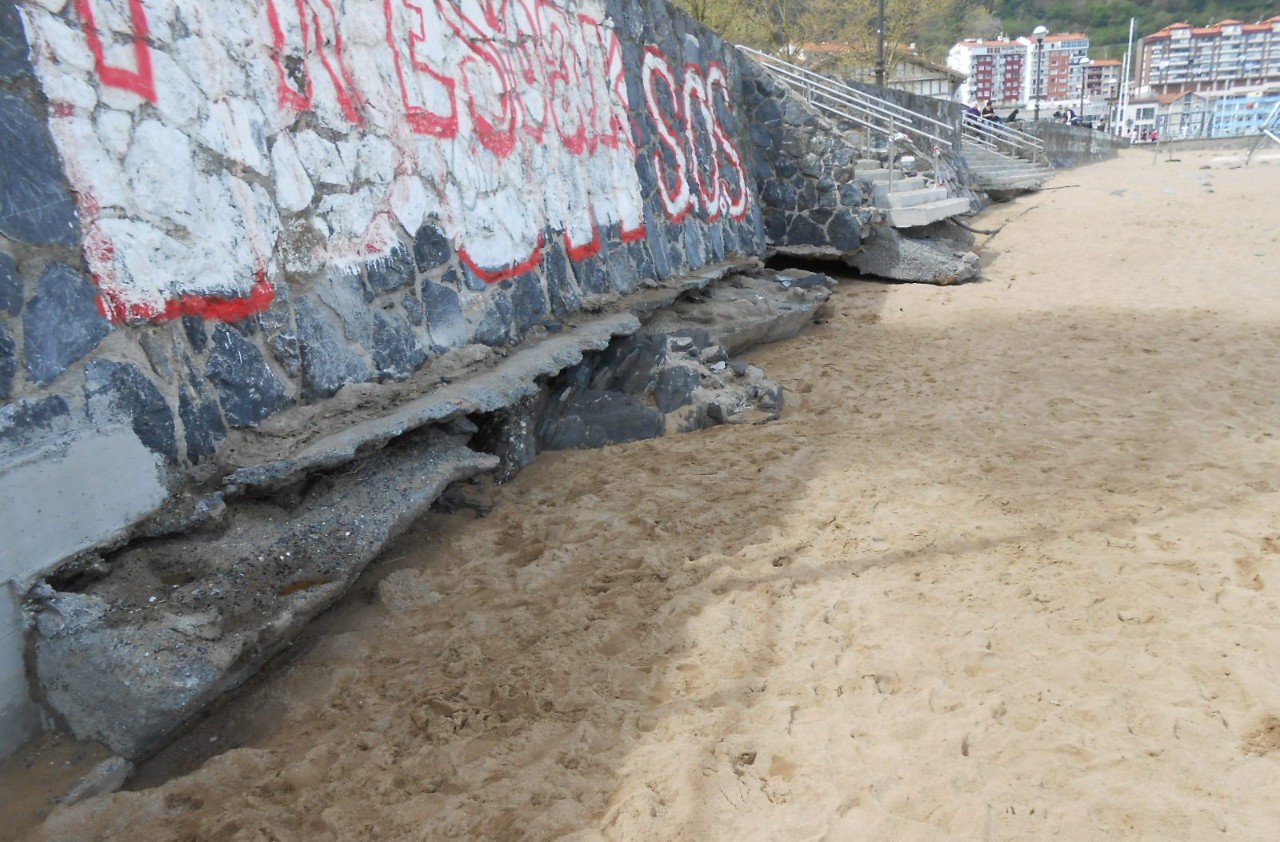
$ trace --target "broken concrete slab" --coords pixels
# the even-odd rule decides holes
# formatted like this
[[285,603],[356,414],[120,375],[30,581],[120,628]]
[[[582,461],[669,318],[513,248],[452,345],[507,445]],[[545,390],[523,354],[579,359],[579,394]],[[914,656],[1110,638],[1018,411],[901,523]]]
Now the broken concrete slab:
[[877,227],[873,236],[866,240],[861,251],[843,260],[863,274],[891,280],[947,285],[975,278],[980,270],[979,257],[967,249],[973,244],[973,235],[949,220],[904,231],[887,227]]
[[647,330],[675,334],[687,328],[706,329],[714,343],[722,346],[732,355],[754,346],[795,336],[812,318],[829,297],[834,281],[826,279],[819,285],[797,283],[800,278],[811,274],[796,269],[782,274],[763,269],[758,272],[735,274],[728,282],[710,287],[703,293],[691,294],[657,316],[645,326]]
[[640,321],[631,313],[621,313],[594,321],[552,337],[508,357],[492,369],[460,382],[447,384],[418,399],[407,402],[383,415],[350,425],[312,442],[285,458],[239,468],[226,477],[223,484],[237,490],[270,491],[290,484],[309,473],[343,464],[355,458],[358,451],[372,449],[413,429],[465,415],[495,411],[535,393],[537,379],[576,364],[586,350],[603,350],[614,336],[632,333],[639,329]]
[[244,681],[290,641],[299,629],[341,595],[382,548],[428,508],[448,484],[496,467],[497,458],[468,449],[458,438],[437,433],[405,437],[340,476],[319,477],[293,506],[277,501],[244,502],[231,510],[219,531],[148,542],[109,559],[106,576],[74,592],[46,584],[32,591],[36,624],[34,667],[45,698],[80,738],[98,740],[126,759],[144,756],[217,697]]
[[[226,691],[240,684],[283,648],[306,623],[345,592],[369,561],[451,484],[506,464],[517,471],[543,448],[596,446],[728,423],[756,422],[778,417],[783,390],[753,366],[732,363],[721,339],[735,349],[797,333],[828,297],[832,282],[824,276],[795,270],[780,274],[761,269],[703,289],[719,271],[689,281],[669,337],[656,327],[664,313],[650,314],[648,326],[629,311],[602,317],[551,335],[464,382],[444,384],[429,394],[315,439],[286,457],[237,470],[239,484],[208,498],[209,515],[180,526],[191,534],[152,537],[105,558],[93,558],[32,589],[27,600],[35,622],[34,665],[44,698],[79,737],[98,740],[128,760],[143,757]],[[501,435],[486,434],[468,416],[495,415]]]

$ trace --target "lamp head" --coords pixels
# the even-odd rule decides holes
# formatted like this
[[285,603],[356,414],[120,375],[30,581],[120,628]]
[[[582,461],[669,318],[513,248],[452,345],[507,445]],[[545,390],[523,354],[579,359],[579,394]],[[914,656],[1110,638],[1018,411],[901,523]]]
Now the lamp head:
[[1033,28],[1032,35],[1036,38],[1037,42],[1042,43],[1044,38],[1048,34],[1048,30],[1043,24]]

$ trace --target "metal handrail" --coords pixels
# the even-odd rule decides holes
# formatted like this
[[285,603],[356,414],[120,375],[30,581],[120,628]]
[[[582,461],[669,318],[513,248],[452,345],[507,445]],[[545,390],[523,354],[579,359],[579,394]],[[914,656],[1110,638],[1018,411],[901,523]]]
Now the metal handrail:
[[1003,124],[981,119],[975,120],[966,117],[964,121],[964,135],[965,139],[994,150],[999,150],[1002,143],[1015,149],[1030,151],[1033,161],[1037,159],[1044,153],[1044,142],[1033,135],[1010,128]]
[[1250,163],[1255,153],[1270,140],[1280,145],[1280,102],[1277,102],[1271,111],[1261,124],[1259,137],[1251,147],[1246,158],[1246,166]]
[[908,120],[920,120],[951,132],[955,128],[947,123],[912,110],[887,100],[883,100],[839,80],[791,63],[772,55],[739,45],[739,50],[771,64],[783,66],[798,75],[810,79],[817,85],[830,88],[846,95],[854,97],[882,110],[895,112],[900,118]]
[[[898,132],[918,137],[941,149],[951,149],[953,145],[951,141],[916,125],[917,121],[955,131],[953,126],[878,98],[823,75],[745,46],[738,44],[737,49],[756,60],[770,72],[801,85],[805,90],[814,106],[875,132],[891,137]],[[815,96],[834,101],[835,105],[815,101]],[[858,117],[843,110],[839,106],[852,110]]]

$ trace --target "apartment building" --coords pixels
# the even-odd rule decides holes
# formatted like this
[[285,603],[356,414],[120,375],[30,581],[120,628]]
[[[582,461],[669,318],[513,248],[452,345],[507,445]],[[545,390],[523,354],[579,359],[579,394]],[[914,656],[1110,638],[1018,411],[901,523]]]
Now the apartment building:
[[[1052,102],[1072,101],[1079,98],[1084,78],[1084,63],[1088,61],[1089,37],[1084,33],[1048,34],[1044,39],[1042,55],[1038,60],[1032,55],[1031,70],[1034,75],[1038,63],[1041,76],[1040,90],[1044,100]],[[1030,44],[1034,51],[1040,48],[1033,40]],[[1034,80],[1031,89],[1035,91]]]
[[1113,101],[1118,98],[1120,89],[1120,76],[1122,65],[1121,60],[1107,59],[1100,59],[1087,62],[1084,66],[1085,77],[1086,95],[1090,100],[1101,99],[1109,101]]
[[981,102],[990,99],[998,106],[1030,106],[1038,100],[1043,103],[1068,103],[1079,99],[1085,80],[1089,39],[1084,33],[1047,34],[1042,43],[1031,37],[990,40],[964,40],[954,45],[948,53],[948,66],[968,76],[959,94],[964,101]]
[[1162,99],[1155,110],[1153,121],[1161,137],[1168,140],[1188,138],[1247,136],[1260,134],[1266,121],[1280,105],[1280,85],[1267,88],[1237,88],[1229,91],[1187,92]]
[[1156,96],[1176,95],[1188,92],[1209,92],[1280,84],[1280,15],[1255,24],[1248,24],[1235,20],[1225,20],[1208,27],[1196,27],[1183,23],[1174,24],[1142,39],[1137,81],[1138,87]]
[[948,54],[947,64],[952,70],[965,75],[966,79],[961,85],[958,94],[960,100],[966,102],[982,102],[989,99],[998,107],[1022,106],[1027,100],[1026,92],[1028,49],[1025,39],[1016,40],[998,39],[994,40],[965,40],[953,45]]

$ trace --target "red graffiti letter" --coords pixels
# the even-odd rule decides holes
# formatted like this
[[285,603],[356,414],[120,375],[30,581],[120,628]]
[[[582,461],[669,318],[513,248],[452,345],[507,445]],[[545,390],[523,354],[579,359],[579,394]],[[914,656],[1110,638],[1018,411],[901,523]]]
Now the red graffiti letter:
[[[721,174],[727,171],[732,172],[737,182],[736,196],[731,190],[727,178],[720,181],[720,196],[722,204],[732,219],[740,220],[746,215],[750,197],[745,170],[742,164],[741,156],[734,143],[725,130],[712,104],[713,116],[715,123],[714,129],[720,151],[726,159],[728,166],[720,169]],[[726,114],[731,112],[732,107],[725,68],[719,62],[712,62],[709,67],[707,75],[707,90],[712,97],[718,90]]]
[[442,88],[449,105],[448,113],[436,112],[424,105],[412,102],[410,88],[406,82],[404,65],[394,22],[393,0],[384,0],[384,10],[387,26],[387,42],[392,51],[408,124],[414,133],[447,138],[456,136],[458,129],[454,80],[432,68],[428,62],[424,45],[427,39],[426,22],[422,7],[405,0],[399,0],[410,19],[408,28],[409,44],[408,50],[409,64],[412,70],[429,78],[430,82]]
[[659,104],[655,81],[660,79],[665,86],[675,112],[675,120],[680,120],[680,104],[674,75],[667,60],[655,47],[646,46],[642,66],[642,80],[646,103],[659,137],[670,153],[675,165],[675,172],[664,175],[661,152],[654,152],[653,160],[659,195],[669,219],[674,222],[680,222],[689,212],[693,199],[688,183],[686,156]]
[[[360,126],[364,124],[360,111],[362,99],[345,65],[343,54],[343,42],[337,14],[330,0],[295,0],[294,4],[297,16],[297,28],[301,38],[300,55],[295,59],[305,63],[309,50],[318,55],[333,84],[338,101],[344,115],[349,122]],[[284,58],[287,52],[285,29],[282,25],[275,0],[267,0],[267,15],[273,38],[273,61],[279,73],[279,100],[282,106],[300,111],[312,108],[313,83],[304,63],[297,68],[305,80],[301,92],[290,84],[290,70],[285,67]],[[324,6],[323,15],[316,8],[317,1]]]
[[97,71],[102,84],[132,92],[155,104],[157,97],[149,47],[146,42],[149,35],[149,27],[141,0],[129,0],[129,12],[131,33],[133,41],[134,69],[106,64],[102,37],[97,25],[91,0],[75,0],[75,8],[81,20],[90,50],[94,57]]

